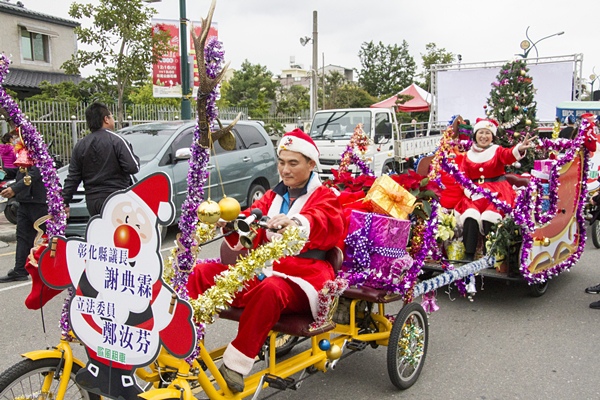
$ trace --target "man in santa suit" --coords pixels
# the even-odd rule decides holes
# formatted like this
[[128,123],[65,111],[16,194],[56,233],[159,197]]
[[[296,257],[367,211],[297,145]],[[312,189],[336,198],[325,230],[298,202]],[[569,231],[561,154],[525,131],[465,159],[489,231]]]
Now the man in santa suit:
[[[474,129],[474,136],[473,145],[461,162],[461,171],[481,189],[488,189],[497,195],[498,199],[513,207],[516,194],[512,187],[505,178],[505,166],[512,164],[525,156],[527,149],[534,147],[533,138],[527,134],[522,142],[511,148],[505,148],[493,143],[497,130],[498,122],[490,119],[477,119]],[[492,225],[500,220],[503,216],[502,212],[495,207],[491,202],[479,194],[465,191],[465,197],[456,205],[455,210],[460,216],[460,221],[463,226],[463,242],[465,246],[466,260],[473,261],[478,239],[480,233],[487,235]]]
[[[325,252],[334,247],[344,230],[343,212],[336,195],[328,188],[322,185],[314,169],[318,160],[319,152],[313,140],[298,128],[283,136],[277,149],[278,159],[278,170],[282,180],[276,187],[254,203],[245,213],[249,216],[250,210],[260,209],[263,215],[268,216],[267,226],[276,232],[261,230],[254,242],[255,247],[269,240],[270,236],[283,232],[289,226],[299,227],[306,233],[308,240],[298,256],[286,257],[263,269],[263,274],[248,283],[243,291],[237,294],[232,305],[244,308],[239,324],[237,337],[229,344],[223,356],[223,365],[220,370],[230,389],[236,393],[244,390],[243,376],[249,373],[259,352],[271,329],[283,313],[311,313],[316,318],[318,293],[327,281],[335,278],[333,268],[325,259]],[[214,284],[214,277],[229,266],[218,263],[197,264],[189,278],[188,287],[190,297],[195,298]],[[232,234],[225,238],[232,251],[240,250],[239,236]]]

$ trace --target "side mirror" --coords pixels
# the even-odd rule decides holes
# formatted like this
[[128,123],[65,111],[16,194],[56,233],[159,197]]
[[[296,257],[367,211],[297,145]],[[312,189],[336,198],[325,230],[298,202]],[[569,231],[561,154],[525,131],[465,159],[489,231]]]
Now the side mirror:
[[181,149],[177,149],[175,155],[175,159],[176,163],[178,161],[187,160],[191,158],[191,149],[189,148],[179,148]]

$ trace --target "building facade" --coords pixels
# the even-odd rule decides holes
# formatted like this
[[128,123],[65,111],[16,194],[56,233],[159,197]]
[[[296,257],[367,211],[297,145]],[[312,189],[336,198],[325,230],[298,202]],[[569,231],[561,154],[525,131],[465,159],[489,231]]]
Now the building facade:
[[4,82],[4,86],[17,92],[19,98],[25,98],[40,92],[39,86],[42,81],[47,81],[54,84],[66,81],[73,81],[77,83],[83,79],[79,76],[66,75],[60,66],[77,51],[77,39],[74,29],[79,26],[79,22],[43,14],[33,10],[27,9],[21,1],[14,3],[4,0],[0,0],[0,36],[2,40],[0,46],[0,51],[7,55],[11,60],[10,72]]

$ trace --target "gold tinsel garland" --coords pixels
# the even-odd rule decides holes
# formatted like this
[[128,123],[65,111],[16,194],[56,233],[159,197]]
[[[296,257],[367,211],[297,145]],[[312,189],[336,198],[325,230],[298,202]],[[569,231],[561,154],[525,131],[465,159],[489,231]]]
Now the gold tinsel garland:
[[196,299],[190,299],[196,323],[212,323],[216,314],[227,307],[233,300],[235,294],[243,289],[245,282],[255,277],[266,264],[283,257],[298,254],[307,241],[305,235],[299,228],[290,226],[284,232],[281,237],[252,250],[248,255],[239,257],[237,262],[228,269],[215,278],[215,284]]

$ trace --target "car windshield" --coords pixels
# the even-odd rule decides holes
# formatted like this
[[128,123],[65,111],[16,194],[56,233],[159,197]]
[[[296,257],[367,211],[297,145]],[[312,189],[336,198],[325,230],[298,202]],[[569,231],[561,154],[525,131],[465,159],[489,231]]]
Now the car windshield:
[[118,132],[120,134],[132,145],[134,153],[138,156],[142,164],[147,162],[154,158],[158,152],[175,132],[178,126],[168,126],[155,125],[155,126],[137,129],[129,129]]
[[334,139],[350,139],[357,124],[362,123],[364,132],[370,132],[371,114],[369,111],[351,111],[345,110],[343,111],[320,112],[315,115],[311,125],[310,137],[316,140],[323,139],[329,140]]

